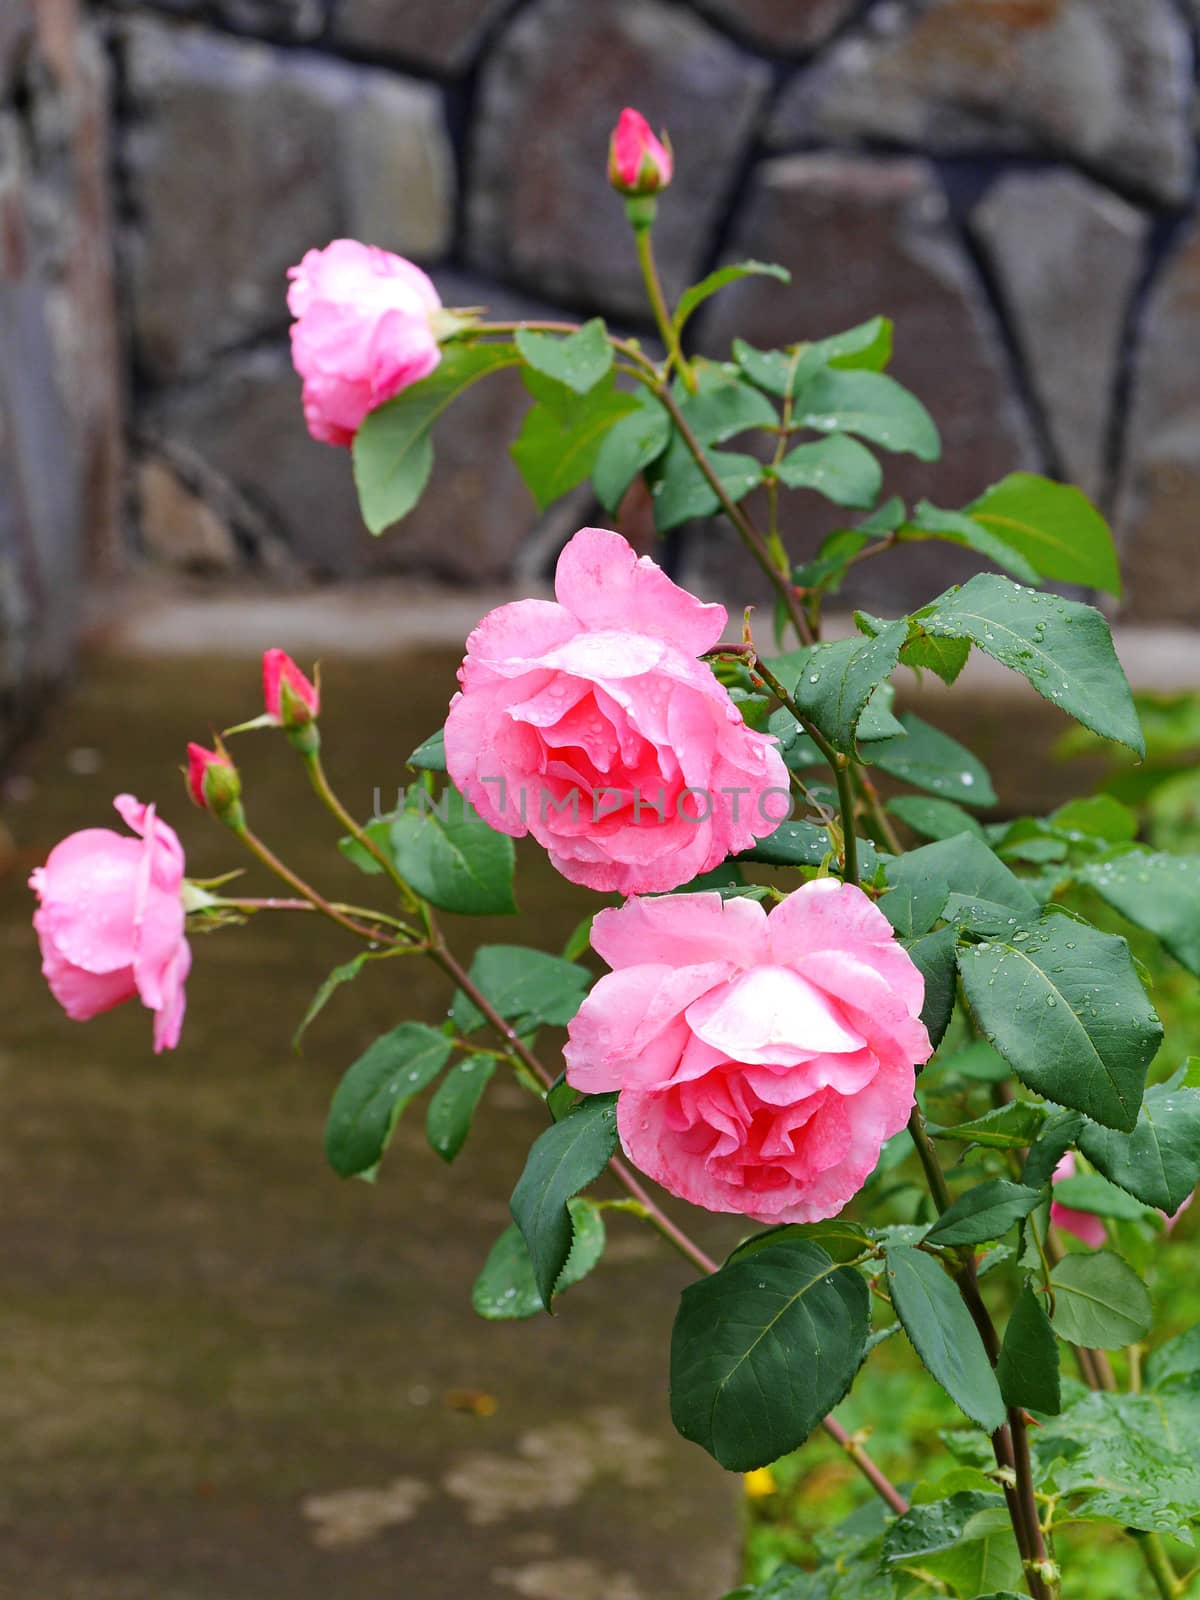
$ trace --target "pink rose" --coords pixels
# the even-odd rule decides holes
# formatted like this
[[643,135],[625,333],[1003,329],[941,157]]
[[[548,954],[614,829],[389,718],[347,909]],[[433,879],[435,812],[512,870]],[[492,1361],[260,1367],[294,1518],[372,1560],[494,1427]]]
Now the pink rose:
[[288,307],[296,319],[291,328],[293,363],[303,382],[303,410],[310,434],[319,441],[348,447],[365,415],[435,369],[441,356],[430,318],[441,309],[440,297],[427,275],[407,259],[353,240],[338,239],[322,250],[309,250],[298,266],[289,269]]
[[927,1060],[932,1046],[920,1018],[924,980],[881,912],[859,888],[826,878],[808,882],[767,914],[757,902],[708,893],[637,900],[597,914],[591,944],[614,971],[598,980],[569,1027],[567,1082],[586,1094],[618,1090],[617,1117],[622,1146],[633,1163],[673,1194],[710,1210],[738,1212],[766,1223],[817,1221],[836,1214],[859,1189],[876,1165],[883,1141],[904,1127],[914,1103],[914,1066]]
[[611,185],[622,193],[632,195],[650,195],[667,186],[673,178],[673,156],[665,133],[662,141],[656,138],[645,118],[638,111],[627,107],[621,113],[610,140],[608,173]]
[[723,686],[698,655],[715,644],[727,620],[723,606],[704,604],[677,586],[649,558],[638,559],[624,539],[609,530],[587,528],[577,532],[558,559],[555,603],[528,599],[493,610],[470,635],[445,730],[446,763],[452,781],[494,829],[518,837],[533,833],[564,877],[597,889],[622,893],[668,890],[686,882],[773,831],[789,809],[788,774],[771,738],[748,729]]
[[45,865],[31,873],[30,884],[41,901],[33,919],[43,955],[43,972],[55,997],[72,1020],[86,1020],[137,996],[154,1014],[155,1051],[177,1045],[185,1008],[184,984],[191,965],[182,897],[184,854],[175,831],[156,817],[155,809],[126,794],[115,797],[114,806],[138,840],[107,829],[87,829],[70,835],[53,849]]
[[[1092,1213],[1080,1211],[1053,1200],[1051,1207],[1050,1217],[1053,1224],[1072,1234],[1091,1248],[1099,1248],[1105,1244],[1107,1237],[1105,1225],[1100,1217]],[[1068,1150],[1059,1161],[1052,1176],[1052,1185],[1076,1175],[1076,1166],[1074,1154]]]
[[[1053,1224],[1072,1234],[1092,1249],[1101,1248],[1107,1241],[1107,1231],[1103,1219],[1096,1214],[1078,1210],[1056,1201],[1052,1201],[1050,1219]],[[1076,1164],[1073,1152],[1068,1151],[1060,1160],[1053,1173],[1052,1185],[1076,1175]],[[1172,1215],[1160,1210],[1166,1232],[1170,1233],[1191,1204],[1194,1196],[1188,1196]]]

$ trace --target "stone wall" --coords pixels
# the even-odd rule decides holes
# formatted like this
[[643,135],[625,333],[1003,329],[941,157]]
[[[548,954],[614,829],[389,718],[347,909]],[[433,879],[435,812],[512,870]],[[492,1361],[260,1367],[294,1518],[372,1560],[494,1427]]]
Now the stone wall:
[[[791,267],[792,285],[750,279],[713,303],[694,328],[701,349],[724,354],[733,329],[762,344],[820,335],[882,311],[897,318],[896,373],[929,403],[943,431],[947,458],[936,470],[891,460],[895,488],[955,506],[1018,464],[1078,479],[1116,518],[1129,574],[1128,616],[1193,619],[1200,599],[1200,566],[1191,555],[1200,500],[1200,233],[1195,220],[1195,0],[239,0],[95,0],[87,46],[98,83],[103,46],[113,135],[108,202],[118,214],[120,353],[116,379],[91,372],[62,401],[87,414],[91,387],[128,391],[130,459],[118,541],[132,559],[197,573],[257,572],[276,582],[387,571],[478,583],[543,569],[565,531],[588,514],[587,498],[541,525],[506,453],[527,399],[512,373],[475,388],[441,446],[431,490],[409,522],[378,542],[360,529],[346,455],[307,439],[288,355],[283,271],[309,247],[351,233],[429,265],[448,303],[488,305],[502,314],[603,314],[647,333],[632,245],[603,175],[607,132],[625,102],[672,132],[679,170],[655,231],[669,290],[731,255],[753,254]],[[750,596],[755,581],[725,533],[676,541],[669,555],[689,582]],[[892,606],[920,600],[964,569],[929,546],[908,567],[865,566]],[[830,524],[821,505],[794,498],[798,548]],[[0,64],[20,48],[0,21]],[[35,15],[63,10],[67,0],[31,0]],[[87,277],[67,271],[86,310]],[[59,336],[81,337],[68,316]]]

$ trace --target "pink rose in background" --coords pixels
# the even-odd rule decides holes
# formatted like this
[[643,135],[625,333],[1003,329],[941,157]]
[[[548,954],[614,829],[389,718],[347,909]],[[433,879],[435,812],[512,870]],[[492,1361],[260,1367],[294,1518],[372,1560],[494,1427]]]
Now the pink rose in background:
[[156,817],[155,809],[124,793],[113,800],[115,808],[138,839],[106,829],[87,829],[68,836],[53,849],[45,865],[33,872],[29,882],[41,901],[33,919],[43,955],[43,972],[55,997],[72,1020],[86,1020],[137,996],[154,1014],[155,1051],[177,1045],[185,1008],[184,986],[192,958],[184,935],[185,915],[182,897],[184,854],[175,831]]
[[920,1016],[925,981],[880,911],[860,889],[826,878],[807,883],[767,913],[754,901],[705,893],[636,900],[596,915],[591,944],[613,970],[595,985],[571,1024],[565,1053],[568,1083],[587,1094],[619,1090],[617,1113],[621,1143],[633,1164],[672,1193],[709,1210],[738,1212],[766,1223],[815,1221],[835,1215],[859,1189],[876,1165],[883,1141],[904,1127],[914,1102],[914,1066],[927,1060],[932,1046]]
[[412,263],[389,252],[348,239],[338,239],[322,250],[311,250],[289,272],[288,308],[296,319],[291,328],[293,363],[303,382],[303,409],[310,434],[321,442],[348,447],[365,415],[435,369],[441,354],[431,326],[431,316],[442,308],[440,298],[429,277]]
[[673,178],[673,157],[669,145],[655,136],[645,118],[638,111],[627,107],[622,112],[610,139],[609,158],[609,181],[619,192],[632,195],[650,195],[667,186]]
[[[1096,1214],[1080,1211],[1053,1200],[1050,1215],[1052,1223],[1075,1236],[1091,1248],[1101,1248],[1107,1241],[1107,1232],[1103,1219]],[[1052,1179],[1053,1184],[1076,1175],[1076,1164],[1073,1152],[1068,1151],[1056,1166]],[[1169,1234],[1192,1202],[1193,1196],[1188,1196],[1172,1215],[1160,1211],[1166,1230]]]
[[[1072,1234],[1091,1248],[1098,1248],[1106,1244],[1107,1234],[1103,1220],[1095,1214],[1077,1210],[1053,1200],[1051,1207],[1050,1217],[1053,1224]],[[1052,1184],[1076,1176],[1076,1164],[1073,1152],[1068,1151],[1058,1163],[1052,1177]]]
[[470,636],[445,729],[446,766],[454,783],[492,828],[519,837],[532,832],[565,878],[600,890],[626,893],[674,889],[773,831],[789,808],[788,774],[771,738],[748,729],[726,691],[698,655],[715,644],[727,620],[724,607],[700,603],[612,531],[587,527],[573,537],[558,560],[555,603],[531,599],[503,606],[488,614]]

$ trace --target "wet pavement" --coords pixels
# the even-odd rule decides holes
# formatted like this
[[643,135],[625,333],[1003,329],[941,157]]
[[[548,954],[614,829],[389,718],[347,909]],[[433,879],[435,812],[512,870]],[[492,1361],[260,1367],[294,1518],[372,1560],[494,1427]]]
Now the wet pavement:
[[[25,877],[59,836],[80,826],[118,826],[110,796],[124,788],[155,801],[183,838],[194,877],[241,865],[231,838],[187,803],[177,772],[186,740],[258,712],[254,650],[285,639],[238,639],[246,659],[97,657],[21,769],[4,812],[17,850],[0,882],[0,1193],[0,1592],[40,1600],[717,1600],[737,1578],[737,1483],[672,1434],[666,1407],[667,1339],[687,1267],[630,1218],[613,1217],[603,1267],[563,1299],[557,1318],[489,1325],[470,1310],[470,1285],[507,1216],[507,1199],[541,1115],[528,1095],[497,1077],[481,1125],[452,1169],[426,1149],[420,1113],[402,1123],[376,1186],[334,1178],[320,1143],[328,1097],[341,1072],[378,1033],[406,1018],[438,1019],[450,995],[440,975],[416,962],[382,963],[330,1003],[297,1058],[289,1036],[323,975],[352,951],[348,939],[307,917],[278,918],[196,939],[182,1047],[155,1059],[147,1013],[133,1004],[83,1027],[65,1020],[41,985]],[[437,725],[451,686],[454,652],[324,662],[328,767],[355,810],[404,781],[404,755]],[[374,892],[330,847],[333,835],[280,737],[260,732],[239,743],[252,825],[332,896]],[[451,931],[462,954],[480,940],[524,938],[558,950],[592,899],[556,878],[535,849],[522,852],[517,888],[527,920],[460,923]],[[244,893],[272,892],[257,867],[242,882]]]

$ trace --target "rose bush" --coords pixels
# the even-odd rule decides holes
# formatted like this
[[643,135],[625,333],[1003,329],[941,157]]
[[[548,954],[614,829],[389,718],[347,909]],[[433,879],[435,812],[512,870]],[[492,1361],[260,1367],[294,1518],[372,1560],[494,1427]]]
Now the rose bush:
[[[337,831],[340,856],[365,874],[364,904],[331,900],[251,830],[227,746],[189,748],[189,791],[289,896],[241,896],[222,879],[186,884],[176,835],[129,795],[116,803],[140,839],[92,829],[62,842],[33,878],[46,977],[71,1016],[86,1017],[138,995],[154,1012],[157,1049],[177,1041],[189,958],[183,919],[210,930],[283,910],[315,911],[358,949],[329,973],[300,1025],[302,1035],[337,991],[392,958],[427,957],[452,985],[437,1025],[406,1019],[367,1045],[332,1094],[324,1149],[338,1175],[376,1177],[400,1116],[433,1083],[425,1129],[439,1158],[454,1161],[501,1067],[541,1100],[545,1119],[510,1198],[513,1221],[482,1266],[473,1301],[485,1317],[531,1316],[601,1262],[613,1211],[648,1220],[701,1275],[683,1292],[671,1339],[670,1406],[677,1429],[732,1471],[761,1468],[823,1427],[883,1502],[879,1517],[846,1525],[820,1572],[783,1571],[735,1600],[913,1600],[919,1595],[1060,1600],[1064,1523],[1131,1534],[1162,1600],[1185,1593],[1162,1534],[1191,1539],[1200,1520],[1197,1329],[1149,1345],[1158,1243],[1200,1181],[1200,1065],[1160,1051],[1164,1032],[1119,925],[1132,924],[1197,974],[1200,862],[1139,843],[1140,817],[1109,792],[1038,817],[1002,817],[982,762],[893,700],[907,670],[955,682],[975,648],[1014,672],[1097,739],[1143,758],[1146,742],[1102,612],[1039,587],[1045,581],[1120,594],[1113,539],[1103,517],[1076,489],[1016,472],[960,508],[885,496],[878,450],[938,458],[938,429],[921,403],[887,375],[893,332],[887,317],[771,352],[734,340],[728,361],[688,354],[688,319],[707,298],[740,277],[789,274],[768,262],[727,263],[667,305],[650,238],[671,151],[628,109],[610,143],[610,176],[632,229],[663,358],[602,324],[488,322],[478,310],[444,311],[420,268],[349,240],[310,253],[292,274],[293,343],[310,430],[352,449],[363,518],[376,533],[409,514],[435,466],[430,430],[458,395],[493,372],[518,368],[532,399],[512,456],[541,510],[586,482],[617,522],[632,487],[662,532],[723,513],[775,594],[774,615],[747,614],[739,640],[721,642],[727,611],[686,592],[612,530],[583,528],[561,552],[553,601],[526,599],[490,612],[471,635],[447,719],[407,759],[415,775],[394,810],[358,820],[324,772],[318,687],[279,649],[265,653],[262,712],[229,731],[280,728]],[[909,1501],[834,1414],[877,1345],[905,1341],[962,1415],[949,1468]],[[561,954],[513,943],[485,944],[464,964],[437,918],[514,912],[515,837],[530,832],[572,881],[634,899],[585,917]],[[860,561],[939,537],[995,566],[900,618],[855,612],[853,633],[826,639],[823,607]],[[717,1262],[667,1210],[636,1169],[682,1200],[771,1224]],[[821,544],[793,551],[782,489],[820,495],[840,509]],[[1137,797],[1178,772],[1174,748],[1138,771]],[[546,1026],[567,1026],[564,1074],[538,1037]],[[623,1199],[588,1193],[607,1172]]]
[[156,1052],[178,1044],[185,1008],[184,986],[191,964],[183,903],[184,853],[176,832],[156,815],[155,807],[122,793],[113,805],[137,839],[98,827],[74,833],[55,846],[44,865],[33,872],[29,882],[41,902],[33,917],[43,956],[43,972],[56,999],[73,1020],[86,1020],[136,997],[154,1013],[153,1039]]
[[626,893],[674,889],[775,829],[789,806],[789,779],[773,739],[749,729],[710,667],[695,658],[715,644],[728,620],[723,606],[702,604],[608,529],[588,528],[577,532],[560,555],[555,580],[556,602],[525,600],[495,610],[471,633],[445,730],[446,766],[455,784],[491,826],[514,837],[532,832],[563,876],[596,889]]
[[618,1090],[617,1121],[623,1147],[636,1166],[678,1196],[710,1210],[733,1211],[769,1223],[818,1221],[834,1215],[856,1194],[877,1163],[883,1141],[904,1129],[914,1102],[914,1066],[926,1061],[932,1048],[920,1015],[925,982],[885,917],[856,886],[819,878],[767,912],[757,902],[710,894],[666,896],[599,912],[592,925],[591,946],[613,970],[597,982],[572,1020],[564,1053],[569,1084],[588,1095]]

